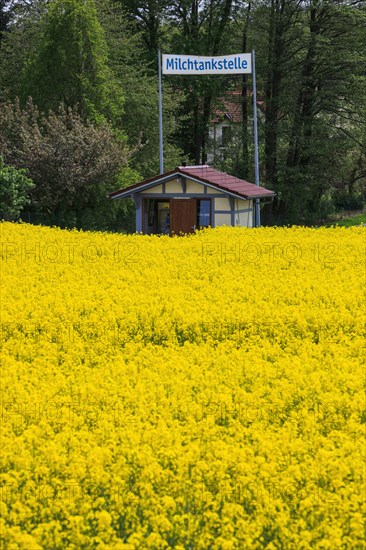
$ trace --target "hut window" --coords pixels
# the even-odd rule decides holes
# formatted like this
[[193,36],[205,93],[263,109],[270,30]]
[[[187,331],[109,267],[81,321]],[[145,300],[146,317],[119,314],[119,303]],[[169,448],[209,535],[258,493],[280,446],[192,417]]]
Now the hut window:
[[202,200],[197,200],[197,227],[207,227],[212,224],[211,223],[211,201],[206,199],[200,199]]

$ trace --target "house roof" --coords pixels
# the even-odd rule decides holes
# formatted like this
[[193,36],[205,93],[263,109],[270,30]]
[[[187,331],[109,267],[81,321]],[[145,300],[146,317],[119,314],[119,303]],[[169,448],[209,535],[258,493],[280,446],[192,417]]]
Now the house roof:
[[[221,121],[226,118],[233,123],[240,123],[243,121],[242,104],[242,94],[241,90],[235,90],[226,92],[224,96],[220,100],[221,106],[213,111],[211,117],[211,122],[215,124]],[[264,105],[264,101],[258,98],[256,102],[259,109],[263,109]],[[249,89],[247,92],[248,97],[252,97],[253,91]]]
[[174,178],[174,176],[185,176],[200,183],[206,184],[211,187],[230,194],[230,195],[242,198],[257,198],[274,197],[274,192],[263,187],[261,187],[212,168],[207,165],[202,165],[198,166],[180,166],[172,170],[135,184],[123,189],[118,190],[108,194],[111,199],[126,197]]

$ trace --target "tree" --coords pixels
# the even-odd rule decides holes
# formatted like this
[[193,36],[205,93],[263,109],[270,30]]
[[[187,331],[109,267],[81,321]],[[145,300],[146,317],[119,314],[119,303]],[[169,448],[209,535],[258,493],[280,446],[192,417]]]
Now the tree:
[[142,39],[142,51],[145,61],[152,62],[154,67],[156,62],[158,48],[161,47],[164,37],[164,33],[163,22],[166,18],[168,13],[169,4],[168,0],[113,0],[122,9],[129,21],[140,35]]
[[[364,70],[366,62],[366,32],[365,9],[359,2],[316,0],[308,1],[270,0],[266,1],[254,0],[252,6],[248,35],[248,49],[256,49],[258,95],[264,92],[263,102],[265,113],[264,124],[259,123],[259,133],[261,182],[276,192],[275,205],[275,223],[312,223],[323,216],[326,202],[330,207],[336,190],[352,191],[354,182],[354,193],[360,196],[360,188],[365,181],[364,172],[366,118],[364,112],[366,97]],[[240,29],[247,26],[247,11],[242,8],[234,17]],[[227,157],[234,158],[238,155],[235,149]]]
[[[121,6],[121,2],[110,2],[103,0],[97,4],[99,17],[104,29],[110,55],[109,61],[111,68],[124,92],[125,101],[121,124],[127,136],[130,147],[134,147],[137,142],[142,144],[131,160],[130,165],[141,174],[141,179],[153,176],[159,171],[158,94],[157,63],[156,54],[153,63],[147,61],[148,56],[144,50],[145,38],[136,21],[126,18]],[[182,100],[182,93],[171,85],[168,79],[164,79],[163,101],[164,135],[164,164],[166,169],[170,169],[182,163],[184,156],[173,137],[180,131],[180,120],[177,116]]]
[[38,107],[45,111],[57,109],[60,103],[77,110],[82,117],[98,121],[102,115],[117,126],[123,112],[123,95],[108,64],[108,51],[103,29],[98,19],[94,0],[55,0],[47,8],[41,22],[39,44],[32,58],[25,69],[22,84],[22,97],[23,103],[29,95]]
[[[178,53],[183,52],[187,54],[214,56],[222,54],[227,50],[230,33],[230,24],[233,4],[233,0],[224,0],[204,2],[200,0],[187,1],[179,0],[170,8],[170,22],[176,32],[172,33],[171,48]],[[181,136],[178,142],[185,153],[191,156],[197,164],[206,162],[207,152],[209,122],[214,101],[221,97],[226,86],[226,80],[217,77],[202,76],[198,78],[183,79],[177,76],[175,83],[184,90],[186,100],[179,114],[182,119],[182,127]]]
[[24,71],[34,56],[39,44],[40,36],[40,20],[44,11],[46,4],[44,0],[28,2],[5,2],[6,8],[5,14],[6,22],[6,26],[1,36],[0,45],[0,101],[13,100],[18,96],[23,96]]
[[77,219],[82,210],[95,204],[97,198],[116,187],[119,175],[128,162],[130,155],[135,151],[130,151],[125,143],[115,138],[110,128],[105,124],[96,126],[89,122],[84,122],[81,117],[70,108],[60,107],[57,112],[51,112],[47,115],[40,113],[30,100],[25,109],[21,109],[17,101],[14,105],[10,102],[0,105],[0,151],[5,161],[19,169],[27,169],[29,175],[36,185],[30,194],[32,209],[56,220],[62,225],[69,211],[73,211]]
[[[242,77],[241,88],[242,122],[241,134],[242,138],[242,166],[236,167],[236,171],[241,178],[248,179],[249,171],[249,155],[248,132],[248,88],[247,75],[243,73]],[[248,38],[250,18],[252,3],[250,0],[245,7],[242,28],[242,39],[241,50],[244,54],[248,52]]]
[[280,127],[280,119],[288,108],[284,99],[286,88],[295,71],[294,66],[298,60],[297,56],[302,47],[299,43],[299,25],[302,15],[301,2],[285,0],[271,0],[270,5],[267,52],[267,74],[265,86],[265,133],[264,137],[265,143],[265,180],[275,188],[277,187],[278,167],[278,143]]
[[366,125],[361,114],[366,95],[363,72],[366,61],[366,53],[364,45],[366,40],[366,12],[355,6],[351,7],[342,2],[330,2],[322,0],[313,0],[306,8],[307,29],[305,54],[301,67],[301,71],[287,152],[286,165],[283,176],[287,191],[280,204],[283,215],[293,220],[302,220],[315,221],[319,215],[319,207],[323,196],[334,188],[349,152],[344,148],[344,134],[354,140],[352,148],[358,148],[356,136],[359,132],[358,128]]
[[33,181],[27,177],[25,170],[17,170],[11,166],[7,166],[4,162],[2,157],[0,154],[0,214],[7,219],[11,219],[18,218],[20,213],[29,202],[29,192],[34,186]]
[[9,22],[11,18],[12,15],[11,10],[11,6],[10,6],[8,1],[6,0],[0,0],[0,41],[2,40],[3,36],[3,34],[7,31]]

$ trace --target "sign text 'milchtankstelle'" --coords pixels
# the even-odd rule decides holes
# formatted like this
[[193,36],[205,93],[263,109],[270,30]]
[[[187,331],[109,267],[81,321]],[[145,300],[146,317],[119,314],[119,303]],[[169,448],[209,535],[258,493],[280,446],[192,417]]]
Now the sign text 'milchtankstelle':
[[162,74],[191,75],[208,74],[248,74],[252,72],[251,61],[251,54],[238,54],[215,57],[210,57],[183,55],[162,54]]

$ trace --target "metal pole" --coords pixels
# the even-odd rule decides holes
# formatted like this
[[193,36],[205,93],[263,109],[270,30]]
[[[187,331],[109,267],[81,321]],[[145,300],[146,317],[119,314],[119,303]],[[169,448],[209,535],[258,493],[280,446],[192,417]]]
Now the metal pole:
[[158,96],[159,110],[159,158],[160,174],[164,173],[164,163],[163,156],[164,158],[163,147],[163,123],[162,100],[162,80],[161,55],[161,51],[159,48],[158,53],[158,88],[159,92]]
[[[255,52],[256,51],[252,50],[252,64],[253,86],[253,106],[254,128],[254,151],[255,173],[255,184],[259,187],[259,169],[258,146],[258,139],[257,116],[256,81],[255,58]],[[256,205],[255,211],[256,227],[260,227],[260,199],[255,199],[256,202],[255,207]]]

